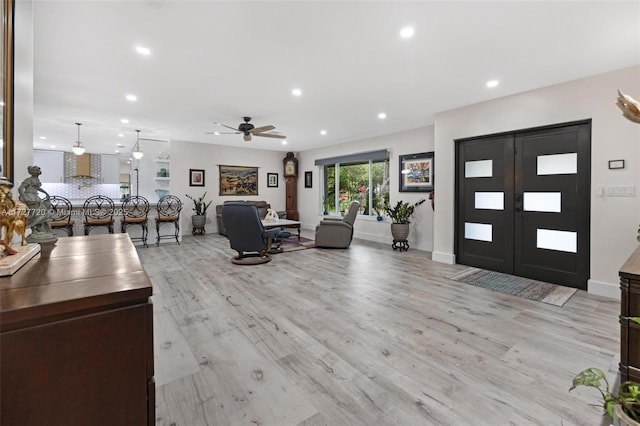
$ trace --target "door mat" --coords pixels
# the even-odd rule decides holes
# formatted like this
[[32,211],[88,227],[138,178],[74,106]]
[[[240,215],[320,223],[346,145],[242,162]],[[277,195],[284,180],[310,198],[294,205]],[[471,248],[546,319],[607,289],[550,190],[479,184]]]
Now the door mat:
[[292,236],[285,238],[282,242],[280,246],[283,252],[289,252],[308,249],[315,248],[315,241],[301,236],[299,240],[297,236],[292,235]]
[[562,306],[576,293],[577,289],[506,274],[498,272],[479,269],[477,268],[468,268],[447,278],[476,286],[549,304],[556,306]]

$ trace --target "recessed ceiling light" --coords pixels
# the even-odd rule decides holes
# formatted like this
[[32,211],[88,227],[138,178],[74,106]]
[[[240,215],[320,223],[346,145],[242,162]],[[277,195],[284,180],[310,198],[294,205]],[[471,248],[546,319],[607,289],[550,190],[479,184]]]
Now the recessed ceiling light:
[[131,162],[132,161],[127,161],[126,164],[130,164]]
[[378,118],[381,119],[385,119],[387,117],[386,113],[382,112],[378,114]]
[[54,145],[49,146],[52,148],[56,148],[56,146]]
[[408,39],[413,37],[415,32],[413,27],[405,27],[400,30],[400,36],[405,39]]
[[115,150],[115,153],[120,153],[120,150]]
[[282,145],[287,145],[287,140],[282,140]]
[[301,96],[302,94],[302,90],[298,88],[293,88],[295,89],[292,89],[291,93],[295,96]]
[[220,132],[215,131],[214,134],[215,135],[220,135]]
[[487,88],[488,87],[491,88],[496,87],[499,83],[499,81],[497,80],[491,80],[486,83]]
[[121,148],[125,147],[125,145],[121,144],[119,144],[115,145],[119,148]]
[[131,94],[127,94],[126,97],[127,100],[133,102],[137,101],[138,99],[136,95]]
[[129,122],[129,120],[125,118],[123,118],[122,120],[121,118],[121,123],[126,124],[130,123]]
[[151,52],[149,48],[142,46],[136,46],[136,50],[139,54],[147,56],[151,54]]
[[119,138],[120,137],[124,137],[124,134],[122,133],[118,133]]
[[39,138],[42,140],[46,140],[46,136],[40,136]]
[[321,130],[320,133],[322,135],[326,135],[327,133],[327,131],[325,130]]

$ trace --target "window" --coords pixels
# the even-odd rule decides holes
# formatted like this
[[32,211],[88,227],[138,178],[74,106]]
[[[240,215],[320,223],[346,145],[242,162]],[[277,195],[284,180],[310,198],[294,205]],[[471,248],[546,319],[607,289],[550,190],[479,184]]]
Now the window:
[[360,202],[359,215],[377,215],[376,208],[382,213],[381,206],[388,197],[389,187],[389,164],[387,151],[377,151],[370,153],[366,153],[321,160],[316,160],[316,165],[322,166],[322,181],[323,185],[321,193],[324,211],[331,213],[343,212],[347,210],[352,201]]

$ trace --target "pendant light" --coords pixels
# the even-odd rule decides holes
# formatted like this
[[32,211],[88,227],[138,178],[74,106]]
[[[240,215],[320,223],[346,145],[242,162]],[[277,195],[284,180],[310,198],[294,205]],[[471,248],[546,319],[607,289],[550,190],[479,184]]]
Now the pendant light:
[[76,145],[73,146],[72,150],[75,155],[79,156],[84,154],[85,153],[85,149],[82,145],[80,141],[80,127],[83,123],[75,123],[78,127],[78,136],[77,140]]
[[144,155],[141,148],[140,149],[139,140],[139,136],[140,130],[138,129],[134,130],[137,132],[137,140],[136,145],[132,153],[133,157],[138,160],[140,160],[143,156]]

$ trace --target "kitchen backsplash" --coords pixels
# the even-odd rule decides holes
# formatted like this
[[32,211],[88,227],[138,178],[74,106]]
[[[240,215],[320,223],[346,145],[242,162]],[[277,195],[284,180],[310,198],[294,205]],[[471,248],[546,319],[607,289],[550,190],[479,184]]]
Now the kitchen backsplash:
[[64,197],[70,199],[85,199],[94,195],[103,195],[113,199],[116,202],[120,200],[120,184],[106,184],[92,183],[93,179],[81,179],[77,178],[77,183],[43,183],[42,188],[52,196],[55,195]]

